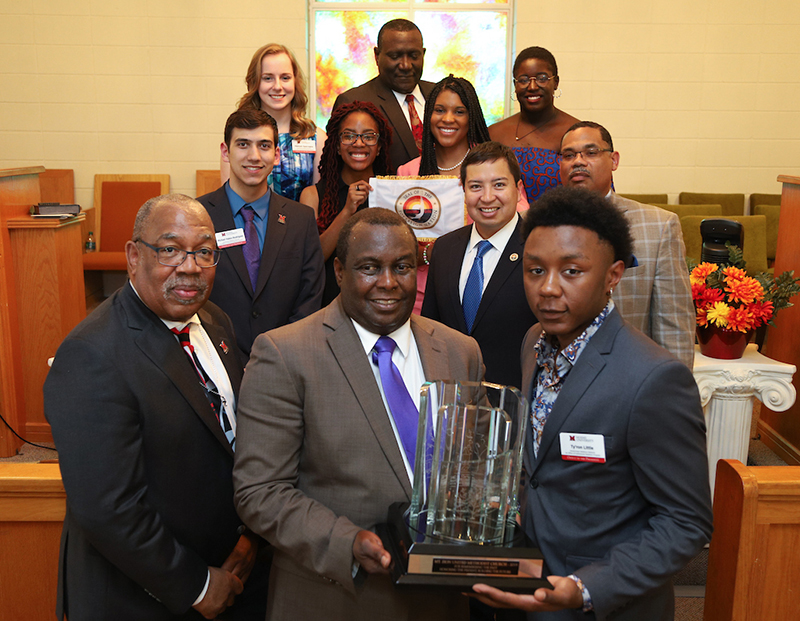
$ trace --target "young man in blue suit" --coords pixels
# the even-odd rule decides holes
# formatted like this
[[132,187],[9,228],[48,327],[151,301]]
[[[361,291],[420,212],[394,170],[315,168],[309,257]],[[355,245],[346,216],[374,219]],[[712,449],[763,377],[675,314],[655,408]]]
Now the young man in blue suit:
[[[467,156],[461,168],[461,183],[464,189],[466,208],[474,223],[443,236],[434,244],[421,314],[475,338],[480,345],[486,366],[486,381],[521,387],[521,368],[518,356],[524,336],[536,320],[527,303],[523,286],[521,220],[517,213],[517,205],[520,193],[524,194],[518,162],[512,150],[499,143],[490,141],[474,147]],[[471,314],[469,300],[470,278],[477,278],[477,260],[479,249],[488,244],[479,261],[482,287],[475,289]]]
[[670,621],[674,617],[674,596],[671,579],[711,539],[712,519],[708,478],[704,419],[694,378],[687,366],[624,321],[613,303],[613,293],[631,257],[632,239],[624,215],[597,193],[575,188],[559,188],[548,192],[526,216],[523,264],[527,298],[539,321],[523,343],[523,382],[531,404],[531,422],[524,459],[527,482],[522,509],[522,526],[531,543],[542,550],[553,589],[539,589],[532,595],[515,595],[477,584],[474,588],[488,604],[527,609],[531,620],[560,620]]
[[210,299],[229,315],[233,323],[239,348],[246,364],[253,342],[258,334],[306,317],[320,308],[324,283],[324,263],[313,209],[274,193],[269,189],[268,178],[279,157],[277,124],[272,117],[260,110],[244,109],[232,113],[226,122],[224,142],[221,146],[223,160],[230,163],[230,180],[220,188],[197,199],[211,216],[222,253],[217,270],[216,284]]

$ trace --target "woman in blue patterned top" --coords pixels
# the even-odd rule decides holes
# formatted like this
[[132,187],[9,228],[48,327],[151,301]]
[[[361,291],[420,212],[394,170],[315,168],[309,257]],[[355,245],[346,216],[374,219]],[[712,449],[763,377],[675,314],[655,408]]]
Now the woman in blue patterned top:
[[[261,109],[271,115],[277,122],[279,135],[280,163],[275,166],[270,176],[270,187],[284,197],[297,201],[303,189],[316,183],[319,179],[319,161],[326,138],[326,133],[305,116],[308,100],[302,71],[291,51],[281,44],[268,44],[256,51],[251,60],[246,77],[247,93],[239,100],[238,109],[249,108]],[[220,167],[223,184],[229,177],[228,164],[223,162]]]
[[513,68],[514,95],[520,106],[520,112],[488,127],[491,138],[513,149],[518,159],[529,204],[533,202],[548,189],[560,185],[558,153],[562,136],[578,119],[556,108],[553,100],[560,96],[558,69],[555,59],[549,51],[540,47],[528,47],[516,57]]

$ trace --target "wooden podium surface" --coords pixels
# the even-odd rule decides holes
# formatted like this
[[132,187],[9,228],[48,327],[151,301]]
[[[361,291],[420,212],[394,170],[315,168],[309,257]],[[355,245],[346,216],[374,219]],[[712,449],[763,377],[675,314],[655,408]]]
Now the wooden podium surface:
[[0,463],[0,547],[2,558],[0,562],[0,621],[55,619],[55,613],[60,537],[66,504],[65,496],[58,464],[20,463]]
[[[81,223],[84,215],[66,220],[35,218],[29,214],[30,206],[40,201],[39,175],[44,171],[43,167],[0,170],[0,414],[21,436],[33,441],[53,441],[43,413],[42,387],[47,371],[47,359],[52,356],[67,333],[85,317],[86,311],[83,279]],[[13,456],[21,443],[5,425],[0,421],[0,456]]]
[[[800,177],[780,175],[777,180],[783,184],[782,190],[777,252],[774,267],[775,274],[795,270],[795,277],[800,276]],[[790,464],[800,465],[800,403],[796,403],[785,412],[775,412],[766,407],[762,409],[758,426],[765,444]],[[795,298],[793,307],[782,310],[775,320],[775,326],[768,328],[763,354],[773,359],[800,367],[800,299]],[[800,378],[796,375],[793,381],[796,390],[799,386]]]

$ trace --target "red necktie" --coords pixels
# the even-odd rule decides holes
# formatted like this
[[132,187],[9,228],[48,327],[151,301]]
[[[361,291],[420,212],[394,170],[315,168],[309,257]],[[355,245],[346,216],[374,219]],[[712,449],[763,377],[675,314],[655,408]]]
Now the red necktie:
[[413,94],[408,94],[406,97],[406,101],[408,105],[410,122],[412,131],[416,145],[420,153],[422,149],[422,141],[423,125],[419,117],[415,107]]

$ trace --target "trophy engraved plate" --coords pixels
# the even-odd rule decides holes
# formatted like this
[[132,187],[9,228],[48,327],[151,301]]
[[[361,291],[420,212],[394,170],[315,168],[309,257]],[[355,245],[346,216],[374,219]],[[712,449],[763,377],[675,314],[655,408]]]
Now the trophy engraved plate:
[[377,530],[393,559],[392,573],[396,585],[451,587],[466,590],[478,582],[517,592],[531,592],[538,588],[550,588],[540,550],[522,546],[522,536],[515,533],[523,450],[528,416],[527,401],[516,388],[487,383],[438,381],[425,384],[421,391],[420,410],[411,505],[396,503],[389,508],[387,524],[379,525]]

